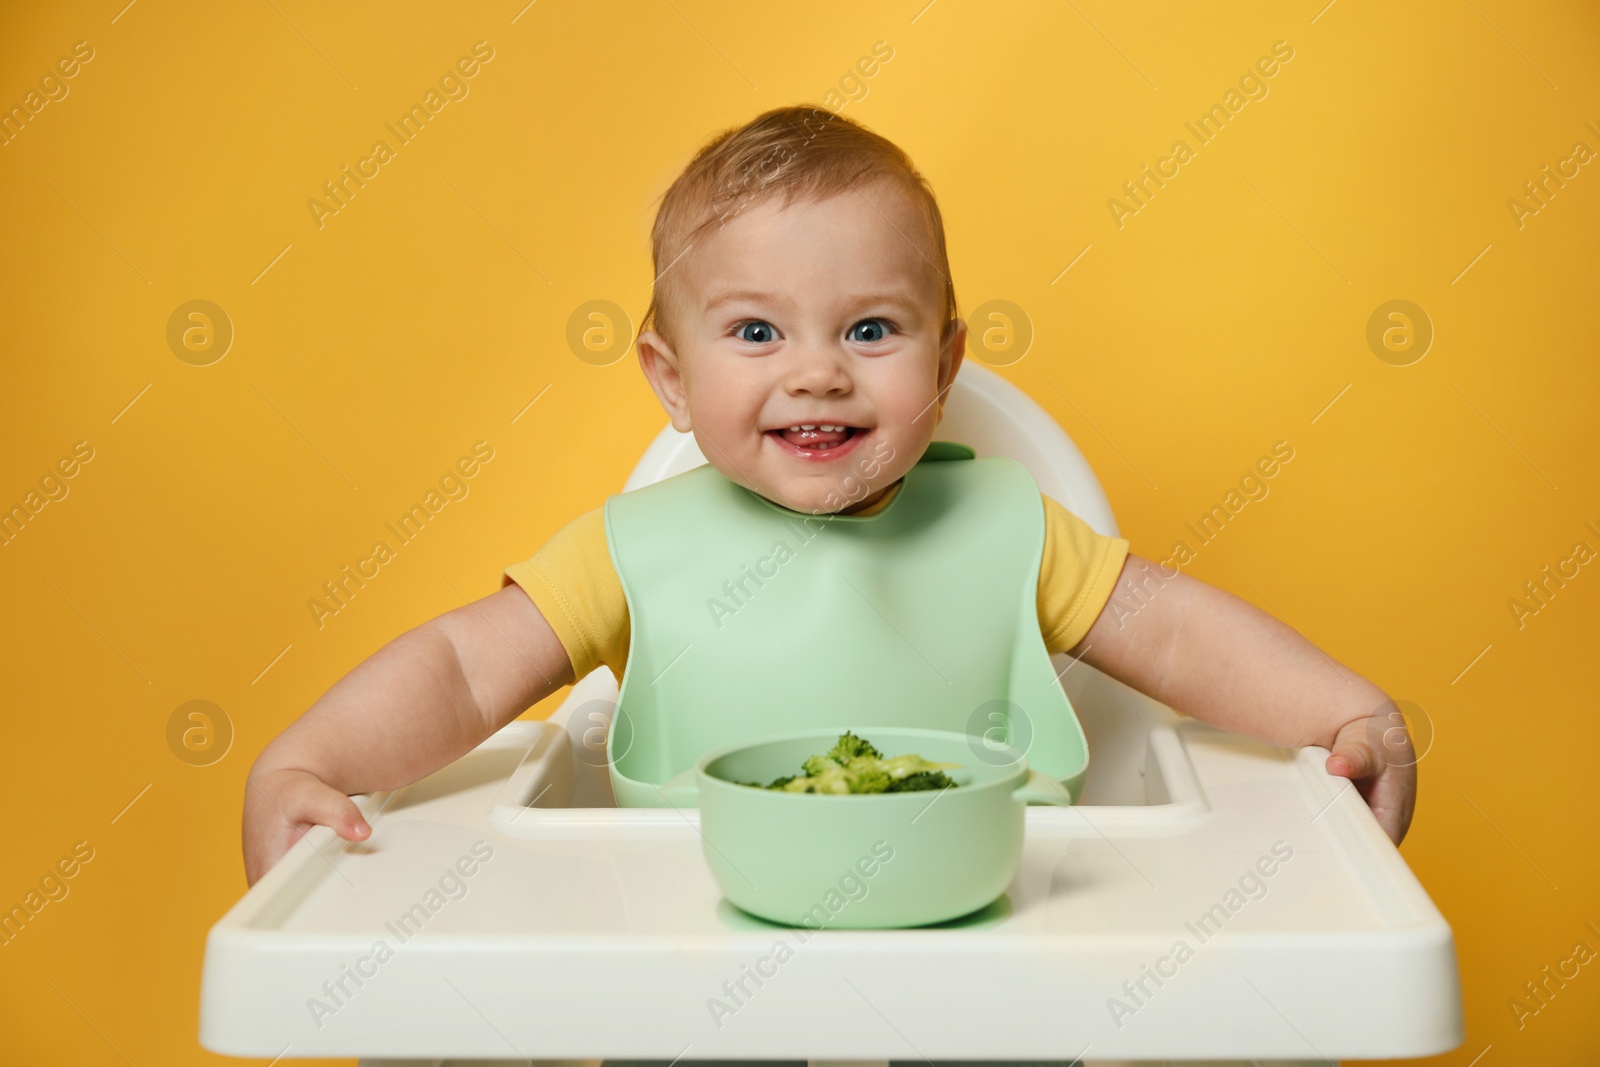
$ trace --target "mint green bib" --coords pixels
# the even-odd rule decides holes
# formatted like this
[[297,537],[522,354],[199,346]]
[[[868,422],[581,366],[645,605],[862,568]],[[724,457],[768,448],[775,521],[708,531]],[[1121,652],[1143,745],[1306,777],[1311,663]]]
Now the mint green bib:
[[605,501],[608,549],[626,596],[631,626],[630,648],[608,744],[612,786],[619,807],[668,806],[660,786],[711,750],[768,734],[846,725],[870,740],[874,725],[915,726],[974,734],[974,759],[999,760],[990,741],[1022,747],[1031,767],[1059,778],[1077,799],[1088,760],[1084,735],[1045,650],[1037,610],[1038,575],[1045,537],[1041,492],[1025,467],[1007,456],[978,459],[967,445],[934,441],[887,505],[873,515],[808,514],[781,507],[705,465]]

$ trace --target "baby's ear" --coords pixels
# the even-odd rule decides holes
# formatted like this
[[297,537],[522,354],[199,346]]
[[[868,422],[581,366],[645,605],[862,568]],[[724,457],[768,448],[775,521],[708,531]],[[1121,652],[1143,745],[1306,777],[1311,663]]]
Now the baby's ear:
[[944,406],[949,396],[949,390],[959,370],[964,354],[968,329],[964,320],[957,318],[946,325],[941,336],[940,371],[937,386],[940,391],[938,403],[938,413],[942,417]]
[[641,333],[636,343],[641,369],[668,415],[675,430],[679,432],[690,432],[690,426],[686,393],[677,355],[663,336],[648,330]]
[[968,333],[968,327],[964,319],[956,318],[945,326],[941,339],[941,364],[947,358],[950,362],[950,381],[954,378],[964,355]]
[[944,342],[947,348],[958,344],[964,348],[968,327],[964,319],[957,317],[948,322],[944,329]]

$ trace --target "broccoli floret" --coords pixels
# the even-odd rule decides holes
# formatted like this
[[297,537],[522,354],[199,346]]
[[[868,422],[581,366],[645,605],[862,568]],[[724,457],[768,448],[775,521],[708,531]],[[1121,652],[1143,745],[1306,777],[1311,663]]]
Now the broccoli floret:
[[896,780],[892,780],[883,791],[888,792],[896,792],[934,790],[955,787],[956,783],[941,770],[918,771]]
[[814,755],[806,759],[802,766],[806,776],[819,777],[838,771],[842,765],[842,761],[836,761],[829,755]]
[[864,756],[876,759],[881,757],[881,752],[868,742],[847,730],[838,740],[827,756],[840,764],[846,764],[852,759]]
[[811,756],[804,761],[801,774],[784,776],[774,780],[765,788],[800,793],[839,795],[931,790],[955,787],[957,783],[946,775],[941,768],[956,768],[960,764],[932,762],[914,754],[885,758],[877,748],[848,730],[827,754]]
[[846,765],[845,771],[850,793],[876,793],[888,791],[891,785],[891,777],[888,771],[882,767],[878,760],[857,758]]

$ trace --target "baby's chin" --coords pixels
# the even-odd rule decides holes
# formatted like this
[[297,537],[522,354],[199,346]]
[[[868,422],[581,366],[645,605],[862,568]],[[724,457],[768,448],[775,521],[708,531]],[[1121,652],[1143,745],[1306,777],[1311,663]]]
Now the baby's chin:
[[850,506],[850,501],[841,494],[830,494],[822,492],[800,492],[790,491],[766,485],[755,490],[771,502],[800,513],[820,515],[836,512]]
[[898,468],[909,464],[887,462],[896,452],[885,440],[879,445],[877,428],[860,436],[867,443],[829,461],[796,460],[793,456],[777,454],[774,444],[764,439],[753,454],[730,455],[731,450],[703,446],[702,452],[725,476],[782,508],[808,515],[850,514],[866,508],[906,472]]
[[793,511],[815,515],[853,513],[868,508],[867,500],[877,502],[882,496],[885,486],[867,485],[857,477],[846,487],[832,485],[807,489],[769,487],[755,490],[769,500]]
[[819,479],[815,483],[798,485],[791,483],[777,484],[769,480],[747,487],[772,502],[790,510],[809,515],[822,515],[841,512],[856,505],[865,498],[858,481],[853,495],[830,482]]

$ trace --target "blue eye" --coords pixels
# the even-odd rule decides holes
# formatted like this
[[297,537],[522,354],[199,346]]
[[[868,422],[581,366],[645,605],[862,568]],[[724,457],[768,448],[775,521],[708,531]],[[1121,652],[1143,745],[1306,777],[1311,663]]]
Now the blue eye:
[[852,327],[850,333],[854,335],[855,331],[865,329],[867,335],[863,336],[852,336],[852,339],[866,343],[873,343],[883,340],[889,331],[889,324],[883,319],[870,318],[857,323]]
[[[771,342],[775,336],[775,332],[769,323],[761,320],[751,320],[738,324],[734,329],[735,336],[742,340],[756,344],[765,344]],[[745,331],[754,331],[749,334]]]

